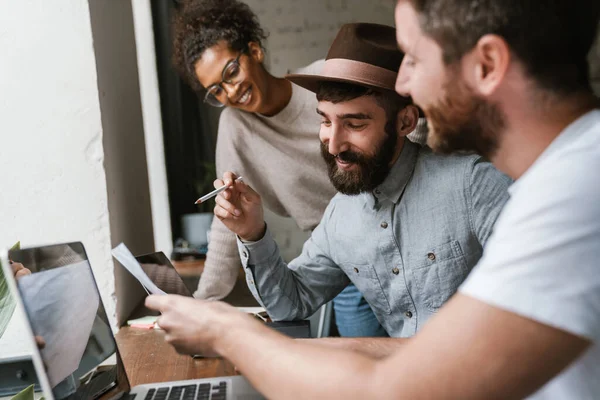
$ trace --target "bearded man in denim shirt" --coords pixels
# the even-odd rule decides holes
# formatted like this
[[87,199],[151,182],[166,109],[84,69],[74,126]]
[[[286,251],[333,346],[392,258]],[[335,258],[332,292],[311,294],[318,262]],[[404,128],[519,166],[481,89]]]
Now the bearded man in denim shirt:
[[381,324],[391,337],[408,337],[414,335],[423,325],[455,292],[482,255],[483,247],[508,196],[507,188],[512,181],[478,155],[439,155],[404,138],[415,129],[420,112],[409,100],[393,92],[396,73],[404,56],[396,47],[394,28],[375,24],[348,24],[341,29],[329,52],[321,75],[287,75],[291,81],[316,93],[319,103],[317,111],[322,117],[320,136],[323,157],[328,166],[330,178],[339,192],[332,200],[299,257],[286,265],[264,221],[260,196],[243,182],[234,182],[236,175],[228,173],[214,184],[232,186],[217,198],[215,213],[238,237],[238,245],[250,290],[275,321],[308,318],[322,305],[335,297],[350,282],[354,283],[369,303]]

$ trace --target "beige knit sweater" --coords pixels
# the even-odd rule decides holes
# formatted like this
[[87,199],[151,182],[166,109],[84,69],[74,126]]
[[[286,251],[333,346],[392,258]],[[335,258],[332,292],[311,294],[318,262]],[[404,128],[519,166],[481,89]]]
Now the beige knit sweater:
[[[261,195],[265,207],[282,216],[291,217],[302,230],[312,230],[320,221],[323,213],[335,191],[329,180],[325,164],[320,154],[319,135],[320,118],[316,112],[317,102],[315,94],[292,84],[292,96],[288,105],[277,115],[270,117],[229,108],[225,109],[220,116],[216,153],[217,176],[222,177],[225,171],[232,171],[239,175]],[[221,299],[230,293],[236,281],[241,264],[234,236],[218,218],[213,218],[206,262],[195,297],[213,300]],[[294,72],[301,74],[318,74],[324,65],[321,60]],[[420,143],[424,142],[426,130],[421,120],[419,125],[409,138]]]

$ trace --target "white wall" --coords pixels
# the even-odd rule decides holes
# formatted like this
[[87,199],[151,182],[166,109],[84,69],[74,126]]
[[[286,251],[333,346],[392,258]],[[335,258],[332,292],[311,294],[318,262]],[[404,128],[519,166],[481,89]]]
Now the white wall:
[[[115,322],[115,276],[110,249],[123,240],[135,255],[153,251],[155,243],[138,72],[132,6],[129,1],[79,0],[60,0],[50,3],[45,0],[5,0],[0,3],[0,89],[2,96],[0,104],[0,187],[5,188],[0,197],[0,246],[9,246],[18,240],[25,246],[68,241],[82,241],[86,247],[111,324]],[[0,343],[0,357],[27,353],[26,346],[19,345],[21,316],[17,315]],[[117,273],[117,292],[127,290],[127,276]],[[170,238],[167,204],[167,220],[160,220],[163,234]],[[146,42],[153,42],[152,32],[145,30]]]
[[[97,73],[101,114],[110,228],[110,242],[113,247],[122,242],[136,255],[153,252],[155,248],[145,138],[137,63],[132,4],[128,1],[88,0],[89,4]],[[122,298],[131,290],[136,280],[115,260],[113,297],[112,301]],[[112,275],[112,267],[105,272]]]
[[395,4],[394,0],[305,0],[301,1],[291,0],[244,0],[258,16],[261,24],[270,34],[267,41],[267,55],[271,72],[277,75],[283,75],[290,69],[306,65],[317,59],[325,58],[331,43],[342,24],[353,22],[372,22],[394,26],[394,16],[393,12]]
[[[24,246],[71,241],[82,241],[86,248],[109,315],[113,316],[114,306],[111,298],[113,285],[110,233],[106,180],[104,165],[103,140],[96,70],[88,3],[80,0],[64,0],[49,2],[45,0],[5,0],[0,2],[0,106],[0,227],[0,246],[10,246],[19,239]],[[12,343],[7,348],[2,341],[0,352],[4,357],[8,350],[18,352],[17,343]]]
[[135,255],[154,251],[154,242],[144,132],[138,75],[132,8],[130,1],[88,0],[89,4],[97,73],[103,134],[103,142],[111,234],[111,242],[114,247],[123,241]]
[[142,106],[150,196],[152,211],[152,218],[155,248],[169,255],[173,246],[165,159],[163,137],[163,132],[157,72],[155,48],[150,0],[132,0],[136,44],[137,60]]

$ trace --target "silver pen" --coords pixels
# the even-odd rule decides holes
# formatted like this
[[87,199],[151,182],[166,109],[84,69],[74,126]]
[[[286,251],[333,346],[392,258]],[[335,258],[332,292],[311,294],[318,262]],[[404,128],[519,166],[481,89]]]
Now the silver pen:
[[[220,187],[205,195],[196,200],[195,204],[199,204],[208,200],[216,196],[231,186],[225,185],[221,187]],[[236,181],[233,182],[242,182],[243,178],[241,176],[234,180]]]

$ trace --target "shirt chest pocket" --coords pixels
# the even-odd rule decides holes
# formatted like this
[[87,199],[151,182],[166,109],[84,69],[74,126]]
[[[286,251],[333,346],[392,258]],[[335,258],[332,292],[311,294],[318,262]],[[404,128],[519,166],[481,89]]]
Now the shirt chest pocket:
[[418,291],[414,296],[421,299],[427,308],[433,311],[437,311],[457,290],[460,285],[468,275],[468,270],[465,257],[458,241],[454,240],[453,241],[437,246],[433,248],[415,253],[411,260],[410,270],[411,269],[415,287]]
[[349,278],[361,293],[375,312],[382,314],[391,314],[391,309],[387,294],[385,292],[382,284],[374,268],[368,264],[362,264],[344,263],[343,269]]

